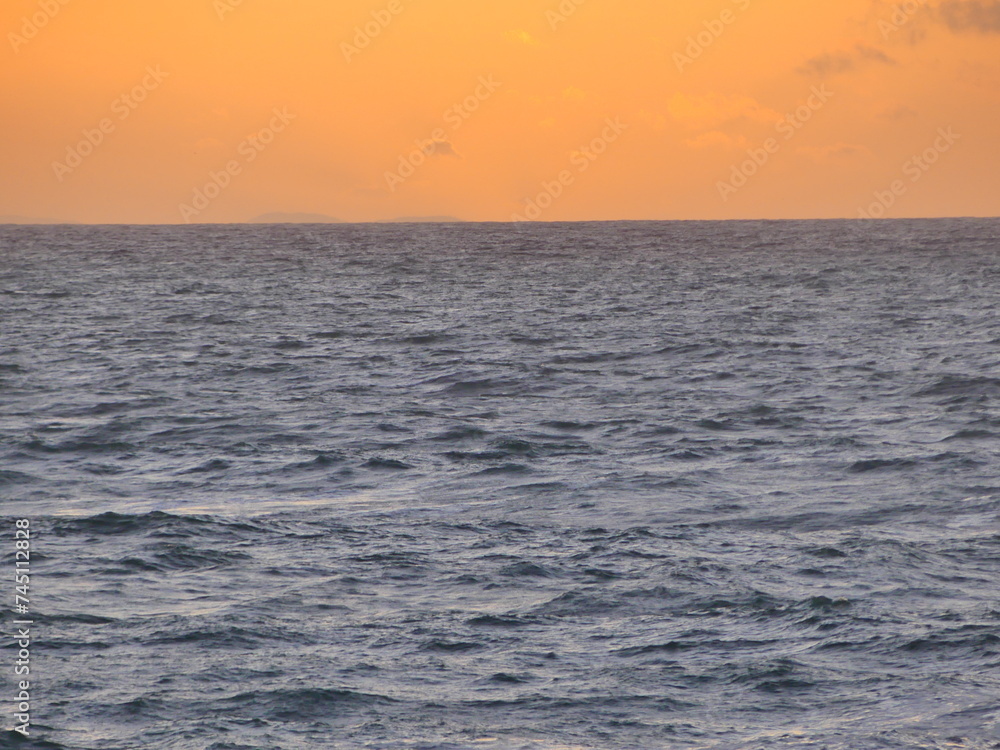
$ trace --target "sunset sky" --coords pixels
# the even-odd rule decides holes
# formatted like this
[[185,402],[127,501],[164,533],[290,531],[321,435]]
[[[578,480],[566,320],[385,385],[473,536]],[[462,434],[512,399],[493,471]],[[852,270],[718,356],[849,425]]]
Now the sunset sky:
[[999,215],[1000,201],[1000,1],[980,0],[806,2],[802,0],[508,0],[169,0],[4,0],[0,13],[1,215],[102,223],[239,222],[270,212],[311,212],[356,222],[442,214],[477,221],[542,220],[793,218],[857,217],[861,211],[890,217]]

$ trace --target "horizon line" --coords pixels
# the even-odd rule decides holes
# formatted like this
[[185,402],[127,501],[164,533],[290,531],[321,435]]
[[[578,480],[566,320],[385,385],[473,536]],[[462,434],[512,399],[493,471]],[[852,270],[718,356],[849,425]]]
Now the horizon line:
[[862,217],[775,218],[683,219],[598,219],[542,221],[484,220],[394,220],[331,221],[323,222],[262,222],[253,220],[224,222],[88,222],[55,220],[0,222],[0,227],[64,227],[68,226],[87,227],[123,226],[140,227],[274,226],[323,226],[390,225],[467,225],[493,224],[516,226],[544,225],[632,223],[740,223],[760,222],[781,223],[804,222],[848,222],[877,223],[907,221],[974,220],[989,220],[1000,219],[1000,215],[971,215],[916,216],[868,218]]

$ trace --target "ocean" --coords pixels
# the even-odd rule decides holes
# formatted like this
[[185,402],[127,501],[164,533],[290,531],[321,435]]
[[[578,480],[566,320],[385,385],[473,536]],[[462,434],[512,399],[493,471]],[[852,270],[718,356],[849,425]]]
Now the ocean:
[[[1000,220],[536,224],[0,227],[0,540],[5,568],[0,747],[88,750],[547,750],[1000,748]],[[17,624],[30,619],[30,739],[17,733]],[[14,612],[16,521],[30,524],[30,605]]]

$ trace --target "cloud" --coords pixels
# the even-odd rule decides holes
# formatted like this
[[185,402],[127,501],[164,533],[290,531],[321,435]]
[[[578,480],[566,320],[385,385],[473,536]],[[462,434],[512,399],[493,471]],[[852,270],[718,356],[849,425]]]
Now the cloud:
[[531,34],[524,30],[509,30],[505,35],[507,39],[529,46],[538,46],[539,43]]
[[933,10],[929,4],[930,0],[873,0],[864,27],[869,34],[877,32],[883,42],[901,42],[911,45],[916,45],[926,41],[929,22],[933,21]]
[[818,147],[801,147],[797,149],[797,153],[804,155],[820,163],[826,163],[831,161],[869,154],[871,153],[867,147],[860,145],[845,143],[844,142]]
[[895,121],[910,119],[918,116],[918,112],[913,108],[904,104],[900,104],[891,107],[885,111],[884,116],[887,119]]
[[993,34],[1000,33],[1000,0],[945,0],[937,9],[940,20],[951,30],[955,32],[973,31],[985,34]]
[[775,123],[781,119],[780,113],[763,106],[753,98],[746,96],[728,96],[714,93],[698,97],[694,97],[678,93],[673,96],[668,104],[668,110],[673,119],[695,129],[717,129],[722,125],[742,122]]
[[861,60],[878,62],[891,65],[896,65],[896,60],[890,57],[885,53],[877,48],[868,45],[858,44],[855,48],[858,56]]
[[747,140],[743,135],[732,136],[721,131],[713,130],[702,134],[694,138],[684,140],[685,144],[690,148],[698,150],[712,148],[745,148],[749,145]]
[[809,60],[797,69],[801,74],[827,76],[849,72],[855,69],[861,64],[867,62],[873,62],[890,65],[895,65],[896,61],[878,48],[863,44],[857,44],[853,49],[820,55]]
[[638,123],[643,125],[655,131],[662,130],[666,128],[668,121],[665,115],[659,112],[654,112],[644,109],[637,111],[635,117]]
[[449,141],[443,140],[436,140],[432,141],[428,141],[421,149],[429,156],[450,157],[460,158],[453,146]]

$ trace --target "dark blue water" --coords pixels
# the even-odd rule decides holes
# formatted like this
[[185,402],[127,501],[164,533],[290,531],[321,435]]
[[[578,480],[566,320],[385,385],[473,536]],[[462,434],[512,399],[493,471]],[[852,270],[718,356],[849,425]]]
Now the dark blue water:
[[[1000,747],[1000,220],[421,226],[0,228],[0,487],[4,564],[13,571],[13,518],[33,523],[33,740],[3,734],[0,746],[96,749],[653,750],[663,748],[983,749]],[[2,726],[13,726],[13,649],[0,650],[6,689]]]

